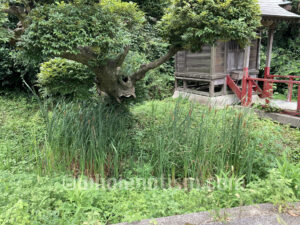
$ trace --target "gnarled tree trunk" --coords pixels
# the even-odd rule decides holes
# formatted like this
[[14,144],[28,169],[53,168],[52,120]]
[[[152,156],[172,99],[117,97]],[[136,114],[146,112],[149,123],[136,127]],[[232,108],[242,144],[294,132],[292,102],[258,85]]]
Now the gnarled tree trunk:
[[120,98],[125,97],[134,97],[135,99],[135,89],[134,84],[131,79],[130,77],[121,77],[119,74],[119,69],[117,68],[106,67],[104,68],[98,68],[94,69],[94,71],[96,75],[96,83],[98,90],[99,90],[114,98],[119,102],[121,102]]
[[91,66],[91,61],[97,58],[97,57],[89,47],[82,47],[78,48],[79,54],[69,54],[67,53],[60,55],[61,57],[79,62],[87,66],[93,70],[96,76],[96,82],[98,90],[105,93],[120,102],[122,97],[136,97],[135,92],[135,86],[136,82],[144,78],[147,72],[152,69],[156,68],[167,61],[175,55],[179,48],[171,47],[168,52],[163,56],[156,60],[147,64],[141,65],[139,69],[134,73],[127,77],[123,77],[120,73],[120,69],[129,51],[129,47],[125,47],[123,52],[113,60],[108,60],[104,66],[99,67],[95,67]]

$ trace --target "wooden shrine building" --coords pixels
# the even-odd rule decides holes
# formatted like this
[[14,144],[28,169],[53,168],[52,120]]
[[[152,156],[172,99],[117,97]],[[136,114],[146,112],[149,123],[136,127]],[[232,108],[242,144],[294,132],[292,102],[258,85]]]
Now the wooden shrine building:
[[[247,76],[254,78],[258,76],[260,65],[260,52],[261,42],[259,38],[251,41],[251,45],[245,48],[240,48],[236,41],[219,41],[213,46],[204,46],[201,52],[193,53],[186,51],[181,51],[177,53],[175,61],[175,92],[174,97],[184,94],[200,97],[203,102],[208,101],[219,96],[232,96],[233,92],[227,86],[227,74],[236,82],[237,86],[241,86],[243,77],[245,74],[244,68],[248,68]],[[268,43],[266,67],[266,73],[270,73],[271,57],[274,33],[277,24],[281,21],[296,22],[300,22],[300,15],[295,14],[287,10],[289,2],[278,0],[259,0],[262,16],[262,25],[268,29]],[[225,103],[231,104],[231,101]]]

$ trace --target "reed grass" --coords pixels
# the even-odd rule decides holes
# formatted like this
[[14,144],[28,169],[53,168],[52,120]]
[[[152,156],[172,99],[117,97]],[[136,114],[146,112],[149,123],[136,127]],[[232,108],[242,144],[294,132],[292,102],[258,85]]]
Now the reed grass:
[[247,114],[232,108],[228,108],[221,110],[205,107],[201,107],[186,103],[182,100],[178,100],[175,105],[171,103],[168,105],[156,103],[149,116],[149,121],[146,133],[142,141],[145,144],[142,150],[147,154],[151,155],[150,159],[153,166],[153,172],[156,176],[176,174],[177,177],[187,178],[190,177],[197,178],[204,181],[223,171],[230,171],[234,170],[235,174],[251,176],[255,152],[251,144],[252,140],[249,135],[249,129],[251,129],[251,117]]
[[156,177],[172,177],[172,179],[195,178],[204,182],[223,171],[232,171],[238,175],[245,175],[248,180],[251,176],[256,152],[251,145],[252,140],[249,136],[249,129],[251,129],[251,120],[248,115],[233,108],[218,110],[214,108],[202,107],[180,100],[175,101],[151,102],[133,108],[130,112],[118,106],[108,106],[101,103],[58,103],[51,112],[47,124],[47,143],[44,149],[44,155],[47,159],[45,164],[53,168],[69,169],[76,175],[83,173],[93,176],[99,175],[103,178],[125,178],[129,176]]

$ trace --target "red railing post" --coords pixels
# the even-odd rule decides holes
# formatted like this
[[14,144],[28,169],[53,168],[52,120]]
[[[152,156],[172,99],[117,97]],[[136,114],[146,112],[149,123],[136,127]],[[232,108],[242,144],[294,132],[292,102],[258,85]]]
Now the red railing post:
[[245,67],[243,71],[242,87],[242,91],[241,100],[242,106],[246,106],[247,89],[248,76],[248,72],[249,72],[247,67]]
[[[288,88],[288,102],[291,102],[292,101],[293,89],[293,83],[289,83]],[[293,81],[293,78],[291,77],[288,79],[291,81]]]
[[300,84],[298,84],[298,92],[297,105],[297,112],[300,112]]
[[227,75],[226,78],[226,82],[227,84],[230,88],[236,95],[241,101],[241,95],[242,93],[240,89],[235,83],[230,76],[231,75]]
[[253,87],[253,81],[249,80],[248,83],[248,93],[247,106],[251,106],[252,102]]

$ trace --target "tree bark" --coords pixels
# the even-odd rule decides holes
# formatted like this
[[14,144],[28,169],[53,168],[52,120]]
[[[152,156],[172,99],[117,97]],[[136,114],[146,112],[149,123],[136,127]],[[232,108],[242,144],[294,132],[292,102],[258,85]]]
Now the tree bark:
[[172,58],[180,49],[180,48],[175,47],[171,47],[166,55],[163,56],[156,60],[145,65],[141,65],[140,69],[133,74],[131,76],[132,81],[135,83],[135,82],[144,78],[147,72],[158,67]]
[[17,24],[17,28],[11,31],[14,33],[14,37],[10,40],[10,44],[13,46],[16,45],[17,42],[20,38],[24,32],[27,26],[26,23],[26,18],[30,10],[30,8],[26,9],[26,8],[21,6],[17,6],[13,5],[14,6],[10,6],[8,9],[4,9],[3,12],[13,16],[17,17],[19,21]]
[[128,77],[123,77],[120,73],[120,69],[129,51],[130,47],[125,47],[123,53],[119,54],[115,59],[107,61],[104,66],[96,67],[90,62],[96,59],[96,56],[90,48],[86,47],[78,48],[79,52],[78,54],[65,53],[60,55],[61,57],[81,63],[88,66],[95,73],[96,77],[95,81],[97,86],[98,92],[104,92],[115,99],[120,103],[122,97],[136,97],[135,92],[135,85],[137,81],[143,79],[148,71],[152,69],[156,68],[167,61],[176,54],[179,48],[171,47],[167,54],[154,61],[149,63],[145,65],[141,65],[140,69]]
[[94,71],[96,75],[96,81],[97,89],[103,92],[112,97],[120,103],[122,97],[127,97],[125,98],[132,97],[136,98],[134,84],[131,79],[130,77],[122,78],[119,73],[119,69],[120,68],[116,67],[104,66],[106,67],[99,68],[95,68]]

